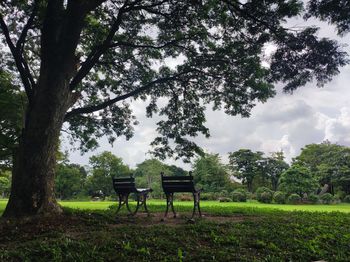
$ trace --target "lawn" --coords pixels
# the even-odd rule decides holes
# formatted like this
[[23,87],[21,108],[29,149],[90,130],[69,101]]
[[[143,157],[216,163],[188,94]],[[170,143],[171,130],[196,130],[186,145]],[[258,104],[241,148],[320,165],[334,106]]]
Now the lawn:
[[[315,205],[310,204],[308,205],[266,204],[260,203],[256,201],[240,203],[234,202],[220,203],[217,201],[201,201],[201,209],[205,212],[206,209],[212,210],[214,209],[221,210],[227,212],[233,211],[236,209],[259,209],[277,209],[287,211],[308,211],[315,212],[313,211],[324,212],[343,212],[350,213],[350,204],[344,204],[322,205],[319,204]],[[64,206],[72,208],[96,210],[102,210],[106,209],[110,206],[115,204],[116,202],[103,201],[99,202],[82,202],[68,201],[59,202]],[[153,207],[158,211],[165,208],[165,200],[152,200],[148,201],[151,211]],[[193,203],[190,201],[179,202],[175,202],[175,206],[181,209],[182,207],[189,208],[193,206]]]
[[[123,214],[115,218],[115,202],[61,202],[65,212],[62,216],[29,219],[22,221],[0,221],[0,261],[315,261],[319,260],[334,261],[350,261],[350,204],[334,205],[307,205],[299,206],[259,204],[255,202],[241,203],[223,203],[203,201],[202,207],[205,217],[197,220],[195,224],[188,224],[184,215],[188,216],[192,206],[191,202],[176,202],[176,208],[180,215],[177,219],[169,218],[164,223],[160,221],[165,207],[164,201],[150,201],[151,218],[141,214],[131,219]],[[0,209],[4,208],[6,202],[0,200]],[[342,211],[340,212],[304,212],[309,211]],[[291,211],[299,208],[304,211]],[[279,210],[283,208],[289,211]]]

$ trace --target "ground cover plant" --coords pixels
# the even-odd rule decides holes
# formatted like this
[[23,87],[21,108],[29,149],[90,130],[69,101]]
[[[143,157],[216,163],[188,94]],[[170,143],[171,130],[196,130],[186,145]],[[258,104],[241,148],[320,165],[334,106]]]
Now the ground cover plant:
[[[322,259],[329,261],[346,261],[350,255],[350,215],[339,212],[304,212],[298,211],[290,212],[269,208],[259,208],[248,205],[252,203],[214,203],[210,200],[203,203],[204,218],[196,220],[196,224],[188,224],[183,216],[177,219],[170,218],[163,222],[159,221],[165,206],[159,201],[150,201],[151,218],[140,213],[136,218],[128,218],[123,211],[117,220],[115,214],[116,205],[106,208],[112,202],[63,202],[64,214],[59,216],[37,217],[25,220],[9,222],[3,219],[0,223],[0,261],[7,261],[310,261]],[[183,215],[190,215],[191,204],[186,202],[176,202],[176,209]],[[333,206],[350,210],[350,205],[319,205],[319,207],[329,208]],[[0,207],[3,211],[5,201],[0,201]],[[254,205],[268,206],[263,204],[253,203]],[[67,207],[76,207],[80,205],[81,209]]]

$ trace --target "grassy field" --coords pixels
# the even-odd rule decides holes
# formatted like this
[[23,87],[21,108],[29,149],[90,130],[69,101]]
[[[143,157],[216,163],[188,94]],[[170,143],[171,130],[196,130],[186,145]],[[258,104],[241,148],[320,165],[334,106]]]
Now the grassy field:
[[[256,209],[272,210],[295,211],[322,212],[341,212],[350,213],[350,204],[345,204],[320,205],[322,204],[313,205],[309,204],[309,205],[265,204],[254,201],[250,202],[239,203],[233,202],[224,203],[220,203],[217,201],[201,201],[201,206],[204,213],[207,209],[210,212],[214,211],[221,210],[221,212],[228,213],[243,209],[247,211],[251,210],[252,212]],[[112,201],[61,201],[60,204],[65,207],[83,210],[107,210],[111,205],[115,205],[117,203]],[[159,211],[164,210],[165,206],[165,200],[149,200],[148,203],[150,210]],[[189,201],[183,202],[179,201],[175,203],[176,208],[182,210],[187,210],[193,206],[193,203]],[[6,205],[7,201],[0,198],[0,214],[2,213]]]
[[[180,214],[179,218],[170,218],[160,222],[165,206],[163,201],[150,201],[151,218],[142,213],[132,218],[125,216],[125,212],[115,218],[115,202],[60,202],[64,207],[64,215],[52,217],[39,217],[18,221],[10,221],[0,220],[0,261],[315,261],[319,260],[334,261],[350,261],[350,204],[332,205],[270,205],[253,202],[243,203],[223,203],[203,201],[202,210],[205,214],[205,218],[197,219],[195,224],[188,224],[185,216],[189,216],[192,206],[191,202],[176,202],[176,209]],[[6,201],[0,200],[0,211],[5,207]],[[323,212],[325,211],[341,211],[339,212]]]

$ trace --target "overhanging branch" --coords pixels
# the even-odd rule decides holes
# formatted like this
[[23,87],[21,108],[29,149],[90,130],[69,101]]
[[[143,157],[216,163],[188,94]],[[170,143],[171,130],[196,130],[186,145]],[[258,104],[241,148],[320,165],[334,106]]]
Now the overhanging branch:
[[66,114],[65,119],[66,120],[76,115],[92,113],[101,110],[118,102],[134,96],[151,88],[155,85],[158,84],[163,83],[174,80],[180,76],[196,70],[192,69],[194,70],[190,70],[179,73],[172,76],[160,78],[150,82],[145,85],[138,88],[130,92],[120,96],[105,101],[100,104],[86,107],[78,108],[72,110]]

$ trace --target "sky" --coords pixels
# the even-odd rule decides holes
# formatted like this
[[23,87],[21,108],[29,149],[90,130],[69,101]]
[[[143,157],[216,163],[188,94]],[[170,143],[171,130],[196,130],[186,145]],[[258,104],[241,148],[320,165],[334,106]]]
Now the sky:
[[[221,111],[212,111],[209,107],[206,112],[207,120],[206,124],[212,136],[208,139],[199,137],[194,140],[208,153],[218,153],[221,157],[223,162],[227,163],[228,153],[244,148],[250,149],[254,151],[262,151],[268,155],[272,152],[283,150],[287,161],[298,155],[301,148],[308,144],[319,143],[326,140],[343,145],[350,146],[350,65],[341,68],[340,73],[322,88],[316,87],[316,83],[310,83],[291,94],[286,94],[281,91],[281,86],[276,85],[277,95],[263,104],[259,102],[251,113],[250,118],[242,118],[238,116],[229,116]],[[88,164],[89,157],[107,150],[122,158],[124,162],[133,168],[138,164],[152,157],[148,152],[151,148],[149,144],[156,135],[156,126],[157,118],[150,119],[145,116],[145,103],[140,101],[134,101],[131,106],[140,124],[135,127],[135,136],[128,141],[123,137],[119,137],[112,147],[104,137],[99,141],[100,146],[97,150],[83,154],[78,151],[73,151],[67,141],[63,141],[63,150],[68,150],[70,161],[84,165]],[[337,39],[344,44],[350,43],[350,34],[346,35],[341,38],[337,37],[334,28],[323,23],[310,20],[309,24],[315,24],[321,28],[318,36]],[[164,162],[174,164],[187,170],[191,170],[191,164],[185,164],[180,160],[168,159]],[[289,21],[288,24],[294,26],[303,26],[305,21]],[[344,50],[350,54],[350,47],[345,45]]]

